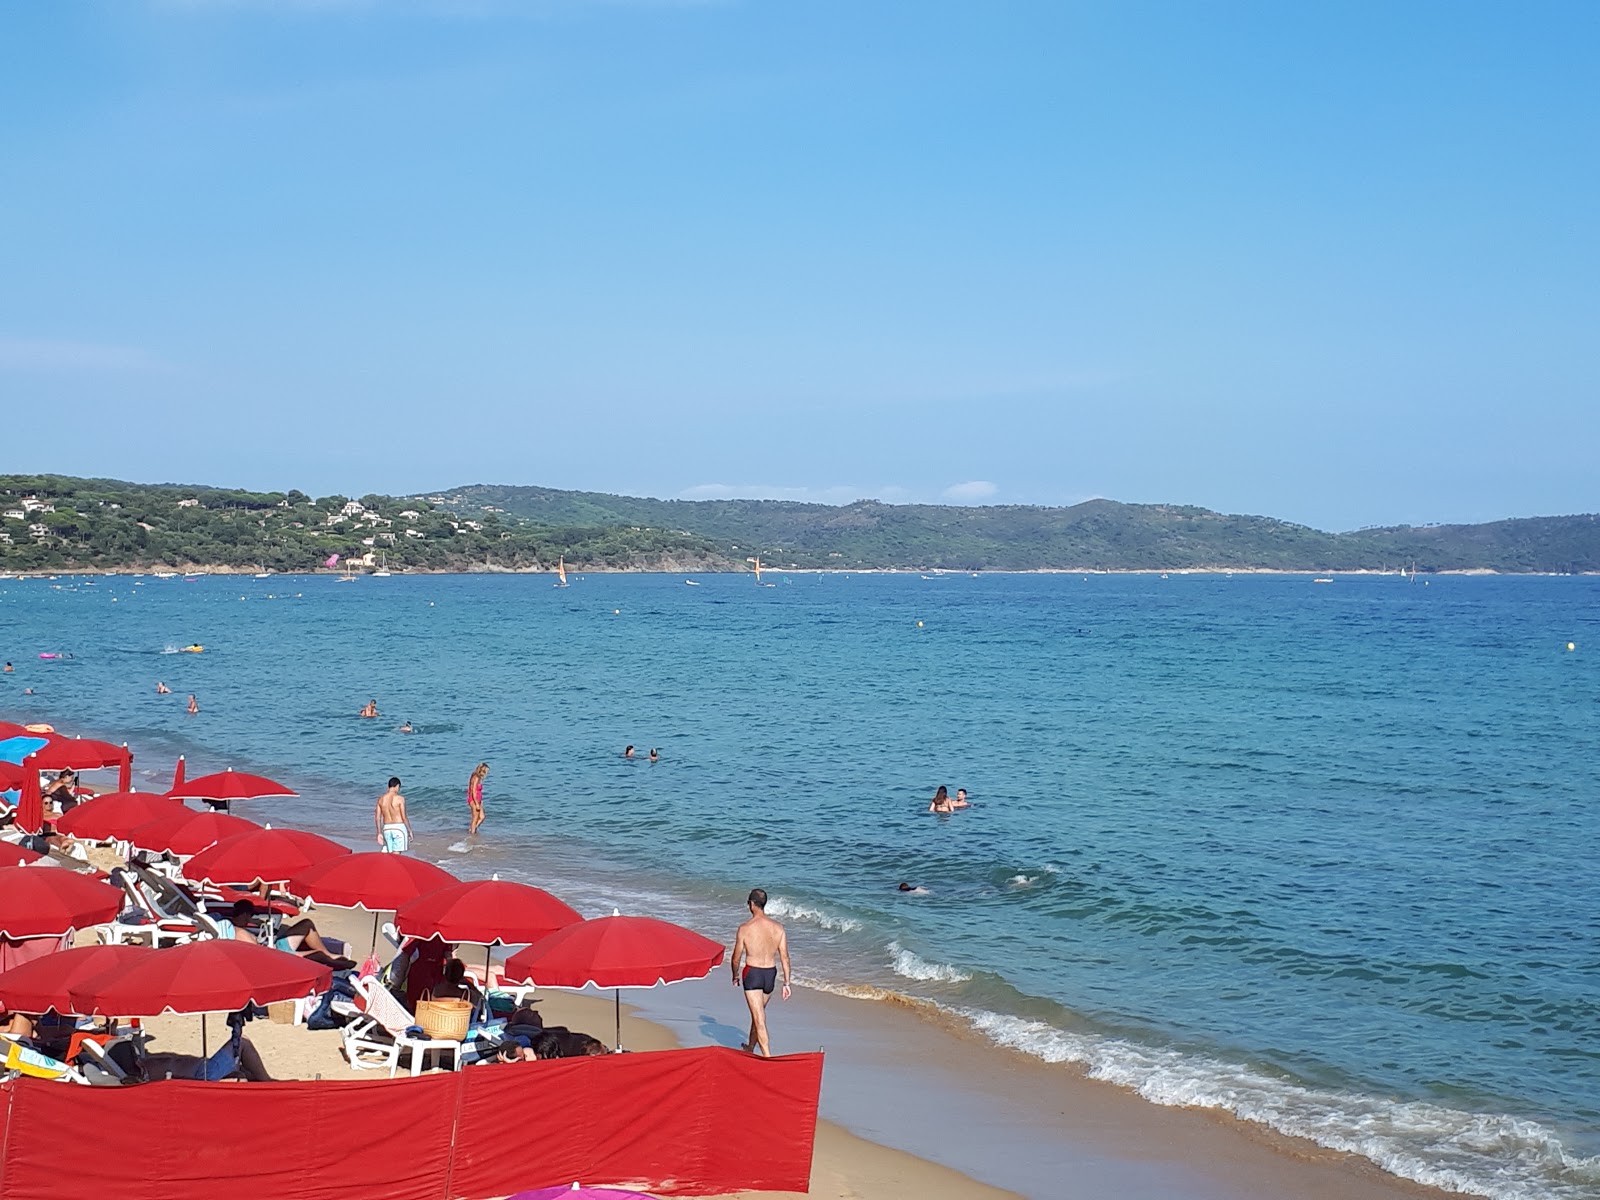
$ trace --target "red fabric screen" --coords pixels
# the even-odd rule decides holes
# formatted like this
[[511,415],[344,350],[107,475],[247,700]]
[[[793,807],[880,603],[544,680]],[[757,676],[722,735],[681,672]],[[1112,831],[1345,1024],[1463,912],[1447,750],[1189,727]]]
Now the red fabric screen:
[[484,1067],[414,1079],[241,1084],[164,1082],[136,1088],[104,1089],[22,1078],[0,1089],[6,1120],[0,1132],[0,1200],[53,1200],[113,1196],[122,1200],[329,1200],[471,1200],[566,1183],[635,1183],[662,1194],[701,1195],[748,1189],[804,1191],[808,1186],[822,1064],[820,1053],[761,1060],[722,1047]]

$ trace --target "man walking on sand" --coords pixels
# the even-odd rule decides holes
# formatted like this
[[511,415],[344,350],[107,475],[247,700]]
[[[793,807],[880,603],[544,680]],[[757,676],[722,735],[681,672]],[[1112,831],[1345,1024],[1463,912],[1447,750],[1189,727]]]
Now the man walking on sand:
[[791,995],[790,981],[792,972],[784,927],[764,914],[768,896],[765,890],[757,888],[750,892],[746,902],[751,916],[737,931],[731,962],[733,985],[742,986],[751,1017],[750,1035],[742,1049],[753,1054],[758,1046],[762,1056],[771,1057],[766,1009],[776,985],[779,963],[782,969],[782,996],[786,1001]]
[[377,839],[384,852],[402,854],[408,852],[412,831],[406,811],[405,797],[400,793],[401,781],[398,777],[391,777],[388,782],[388,789],[376,800],[375,823],[377,827]]

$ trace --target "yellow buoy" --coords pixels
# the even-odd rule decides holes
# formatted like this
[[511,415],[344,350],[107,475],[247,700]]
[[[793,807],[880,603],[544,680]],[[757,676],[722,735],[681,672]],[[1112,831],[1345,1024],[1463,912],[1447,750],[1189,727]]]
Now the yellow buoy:
[[924,628],[924,622],[920,620],[916,622],[918,628]]
[[1575,651],[1576,647],[1574,642],[1569,641],[1566,646],[1566,649],[1570,652]]
[[620,613],[620,609],[614,609],[614,615],[619,615]]

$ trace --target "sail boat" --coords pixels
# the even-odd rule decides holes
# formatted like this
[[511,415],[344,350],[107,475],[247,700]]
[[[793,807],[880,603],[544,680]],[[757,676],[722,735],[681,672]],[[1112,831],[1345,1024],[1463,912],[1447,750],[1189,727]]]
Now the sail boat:
[[561,587],[565,587],[569,586],[564,565],[564,555],[558,556],[558,582],[552,586]]
[[387,567],[386,552],[380,555],[381,560],[379,569],[373,572],[375,577],[390,577],[391,573]]
[[761,562],[758,555],[749,560],[754,564],[754,574],[755,582],[759,585],[761,582]]

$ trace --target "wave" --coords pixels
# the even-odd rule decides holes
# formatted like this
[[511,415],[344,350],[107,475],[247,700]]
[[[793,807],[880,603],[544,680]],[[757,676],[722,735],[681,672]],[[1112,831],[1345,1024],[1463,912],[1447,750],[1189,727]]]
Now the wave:
[[964,1018],[993,1041],[1050,1062],[1081,1064],[1090,1077],[1127,1087],[1154,1104],[1215,1108],[1331,1149],[1362,1155],[1391,1173],[1437,1188],[1475,1193],[1497,1200],[1551,1200],[1594,1196],[1600,1183],[1600,1158],[1569,1153],[1553,1131],[1533,1120],[1500,1114],[1473,1113],[1423,1101],[1403,1101],[1302,1085],[1244,1066],[1107,1036],[1067,1031],[1040,1021],[971,1008],[940,1006]]
[[953,966],[941,963],[931,963],[905,948],[896,941],[891,941],[887,947],[891,960],[892,969],[899,975],[914,980],[959,983],[971,980],[973,975]]
[[771,896],[765,910],[770,917],[783,917],[816,925],[824,929],[842,932],[851,932],[861,929],[861,922],[853,918],[838,915],[779,896]]

